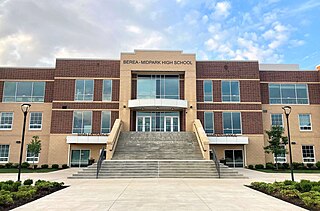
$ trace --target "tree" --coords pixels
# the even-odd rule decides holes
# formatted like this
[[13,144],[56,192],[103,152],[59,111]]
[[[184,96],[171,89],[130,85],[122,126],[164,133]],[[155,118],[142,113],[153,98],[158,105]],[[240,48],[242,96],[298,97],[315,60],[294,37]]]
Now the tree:
[[28,150],[33,156],[33,169],[35,165],[34,166],[35,155],[39,154],[41,150],[41,139],[40,141],[39,136],[33,136],[30,144],[28,144]]
[[283,146],[287,144],[288,142],[288,138],[285,136],[283,136],[284,131],[283,127],[279,126],[272,126],[270,131],[266,131],[266,132],[268,136],[268,141],[269,145],[265,147],[264,148],[265,152],[268,153],[273,153],[273,154],[275,158],[276,166],[277,171],[278,169],[278,158],[277,160],[278,155],[287,153],[287,150]]

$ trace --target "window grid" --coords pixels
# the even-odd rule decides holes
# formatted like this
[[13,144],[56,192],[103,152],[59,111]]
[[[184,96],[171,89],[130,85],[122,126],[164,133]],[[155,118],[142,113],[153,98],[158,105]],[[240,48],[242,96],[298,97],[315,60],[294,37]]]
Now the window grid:
[[112,80],[103,80],[103,86],[102,101],[112,101]]
[[314,163],[315,161],[314,150],[314,146],[312,145],[303,145],[302,148],[303,162],[306,163]]
[[101,116],[102,114],[101,123],[101,133],[103,134],[110,133],[111,129],[111,112],[109,111],[102,111]]
[[271,126],[279,126],[283,127],[283,115],[281,114],[271,114]]
[[[239,81],[222,81],[221,83],[222,101],[223,102],[240,102],[240,94]],[[224,85],[229,86],[227,91],[223,90],[224,89],[222,88],[226,86]]]
[[41,130],[42,128],[42,113],[40,112],[31,112],[30,115],[30,120],[29,129],[32,130]]
[[213,100],[213,90],[212,81],[210,80],[204,80],[203,83],[204,98],[204,102],[212,102]]
[[[5,102],[44,102],[45,88],[45,82],[5,82],[4,85],[4,92],[2,101]],[[31,83],[31,86],[30,95],[25,95],[17,96],[18,91],[22,90],[24,90],[19,87],[28,83]],[[8,94],[9,84],[13,84],[13,88],[14,88],[13,93]],[[37,91],[38,92],[40,91],[41,93],[42,94],[38,94],[34,93]],[[43,89],[41,90],[40,90],[40,86]]]
[[207,134],[214,134],[214,112],[204,112],[204,129]]
[[[242,134],[241,116],[241,113],[239,112],[223,112],[223,133],[226,134]],[[229,120],[231,121],[228,121]]]
[[79,134],[85,133],[86,134],[90,134],[92,131],[92,112],[90,111],[74,111],[73,116],[73,128],[72,133]]
[[299,114],[299,127],[301,131],[310,131],[312,130],[311,121],[311,115],[309,114]]
[[9,145],[0,145],[0,162],[8,162],[9,160]]
[[[309,104],[308,90],[308,86],[305,84],[269,84],[269,98],[270,104]],[[282,96],[285,94],[283,94],[285,90],[290,90],[289,86],[291,86],[295,89],[290,91],[292,91],[294,91],[294,96],[288,97]],[[273,93],[278,92],[279,97],[273,97],[272,98],[271,93],[275,94]],[[300,96],[305,94],[305,97]],[[302,95],[302,92],[306,92],[304,93]],[[291,95],[289,94],[287,93],[287,95]]]
[[27,144],[27,149],[26,162],[34,163],[38,163],[39,161],[39,152],[37,155],[36,153],[34,157],[33,155],[34,154],[30,152],[28,145]]
[[10,130],[12,129],[13,119],[13,112],[1,112],[0,115],[0,130]]
[[93,101],[94,85],[94,80],[76,80],[75,91],[75,101]]

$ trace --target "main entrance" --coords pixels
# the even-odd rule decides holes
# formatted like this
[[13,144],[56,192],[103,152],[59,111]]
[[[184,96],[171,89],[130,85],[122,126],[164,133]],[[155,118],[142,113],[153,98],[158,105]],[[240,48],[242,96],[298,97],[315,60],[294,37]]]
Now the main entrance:
[[137,112],[136,123],[136,131],[145,132],[155,131],[170,132],[176,132],[180,131],[180,116],[179,112]]

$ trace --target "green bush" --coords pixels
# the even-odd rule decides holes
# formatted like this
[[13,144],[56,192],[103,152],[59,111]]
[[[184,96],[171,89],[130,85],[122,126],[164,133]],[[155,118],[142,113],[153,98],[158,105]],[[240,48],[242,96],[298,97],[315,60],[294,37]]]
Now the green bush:
[[311,191],[315,191],[320,192],[320,186],[316,185],[312,187],[311,190]]
[[35,164],[34,166],[33,164],[33,169],[37,169],[38,167],[39,166]]
[[282,164],[284,168],[285,169],[289,169],[289,167],[290,167],[288,163],[284,163]]
[[275,167],[273,163],[266,163],[266,169],[274,169]]
[[58,169],[59,167],[59,165],[57,164],[52,164],[52,168],[54,169]]
[[0,164],[0,169],[3,168],[5,168],[5,165]]
[[21,186],[21,182],[13,182],[13,184],[10,180],[9,182],[6,182],[1,185],[1,190],[3,190],[13,192],[18,191],[19,186]]
[[49,190],[53,188],[61,187],[65,184],[64,183],[52,182],[41,180],[39,180],[35,182],[35,187],[39,190]]
[[290,180],[285,180],[283,183],[286,185],[292,185],[296,183]]
[[319,161],[315,164],[318,169],[320,169],[320,161]]
[[300,197],[303,202],[308,206],[316,208],[317,209],[313,209],[315,210],[318,209],[316,210],[320,209],[320,192],[313,191],[309,191],[311,192],[308,192],[300,194]]
[[254,169],[254,166],[252,165],[248,165],[249,170],[250,169]]
[[49,167],[48,164],[42,164],[41,167],[43,169],[47,169]]
[[298,169],[306,169],[305,165],[302,163],[300,163],[298,167]]
[[8,168],[12,168],[12,166],[13,164],[9,162],[5,164],[5,167]]
[[64,169],[68,168],[70,167],[66,164],[63,164],[62,167]]
[[10,192],[6,193],[4,193],[0,192],[0,206],[8,205],[13,204],[14,200],[13,202],[12,194]]
[[32,179],[29,179],[25,180],[23,184],[26,185],[32,185],[33,184],[33,180]]
[[31,165],[27,162],[24,162],[21,164],[21,168],[27,168]]
[[31,189],[26,191],[22,191],[14,192],[13,194],[13,198],[17,200],[21,199],[28,200],[29,200],[35,195],[36,191],[36,190]]
[[19,164],[18,163],[14,163],[12,166],[12,168],[18,169],[17,168],[19,167]]
[[301,163],[295,162],[293,162],[292,165],[293,165],[293,169],[298,169],[298,168],[300,164]]
[[257,164],[256,166],[255,164],[255,169],[263,169],[264,167],[265,166],[261,164]]
[[312,163],[307,163],[307,166],[309,169],[313,167],[315,165]]
[[313,185],[312,184],[310,181],[311,180],[301,180],[300,183],[296,183],[295,186],[295,188],[301,192],[309,192],[311,189]]

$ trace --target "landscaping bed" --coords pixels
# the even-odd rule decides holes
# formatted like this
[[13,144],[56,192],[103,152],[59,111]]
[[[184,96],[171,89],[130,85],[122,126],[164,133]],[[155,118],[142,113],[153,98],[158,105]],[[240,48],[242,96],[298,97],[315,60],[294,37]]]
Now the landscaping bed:
[[33,186],[33,180],[29,179],[22,182],[24,183],[19,182],[15,182],[11,180],[3,182],[0,182],[0,211],[9,210],[20,206],[35,200],[52,193],[61,189],[65,188],[64,183],[53,182],[41,180],[36,181]]
[[[43,164],[40,166],[36,165],[32,165],[32,167],[29,163],[25,162],[21,164],[21,172],[24,173],[42,173],[55,171],[63,169],[69,168],[67,164],[60,165],[56,164],[52,164],[50,167],[52,168],[49,168],[49,165],[47,164]],[[18,163],[7,163],[3,165],[1,163],[0,166],[0,174],[3,173],[18,173]]]
[[301,207],[309,210],[313,210],[320,211],[320,181],[314,182],[307,180],[301,180],[301,182],[294,182],[287,180],[283,182],[266,183],[264,182],[252,182],[249,187],[251,188],[272,196]]

